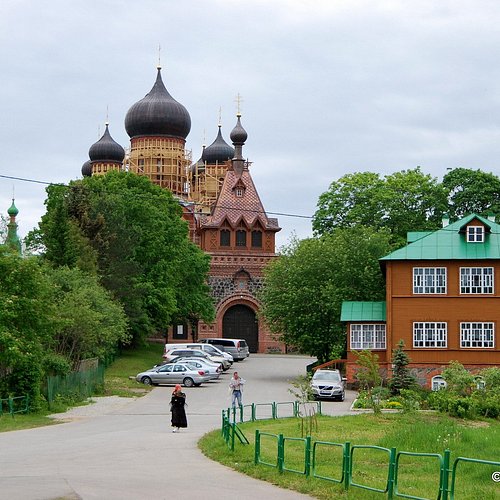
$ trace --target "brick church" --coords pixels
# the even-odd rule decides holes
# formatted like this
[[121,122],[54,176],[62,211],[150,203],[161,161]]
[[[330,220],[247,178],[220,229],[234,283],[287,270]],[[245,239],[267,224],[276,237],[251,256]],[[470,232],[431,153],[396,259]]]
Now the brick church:
[[238,111],[236,124],[229,134],[233,147],[224,141],[220,124],[215,141],[203,149],[200,159],[193,163],[190,152],[186,148],[186,139],[191,129],[191,118],[186,108],[172,97],[162,81],[161,68],[158,67],[157,78],[151,90],[144,98],[133,104],[126,114],[125,127],[130,139],[130,147],[126,150],[112,139],[107,123],[103,136],[89,148],[89,160],[82,165],[83,176],[102,175],[112,170],[124,170],[149,177],[152,182],[172,192],[182,206],[184,218],[188,221],[192,240],[211,257],[209,283],[216,310],[216,318],[213,324],[200,323],[193,330],[188,324],[174,325],[168,328],[167,342],[180,342],[212,337],[241,338],[246,340],[251,352],[284,351],[284,345],[274,340],[262,319],[258,318],[259,306],[257,293],[262,285],[264,267],[275,257],[275,235],[280,229],[277,219],[267,216],[250,173],[251,163],[244,159],[243,150],[247,137]]

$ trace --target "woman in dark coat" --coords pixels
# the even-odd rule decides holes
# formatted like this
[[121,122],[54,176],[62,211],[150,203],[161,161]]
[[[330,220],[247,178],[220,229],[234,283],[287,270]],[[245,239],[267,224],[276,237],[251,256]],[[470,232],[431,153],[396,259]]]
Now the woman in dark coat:
[[172,413],[171,424],[174,428],[171,432],[178,432],[182,428],[187,428],[187,420],[185,410],[186,399],[186,395],[182,392],[181,387],[178,383],[174,389],[171,400],[170,404],[170,408]]

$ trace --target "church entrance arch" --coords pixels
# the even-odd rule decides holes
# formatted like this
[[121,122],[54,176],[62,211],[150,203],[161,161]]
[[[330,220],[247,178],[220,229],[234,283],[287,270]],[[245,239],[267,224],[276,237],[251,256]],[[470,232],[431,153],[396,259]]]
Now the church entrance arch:
[[249,307],[238,303],[237,305],[231,306],[225,313],[223,317],[223,332],[222,336],[225,338],[236,338],[243,339],[247,342],[250,352],[254,353],[258,352],[258,322],[255,312]]

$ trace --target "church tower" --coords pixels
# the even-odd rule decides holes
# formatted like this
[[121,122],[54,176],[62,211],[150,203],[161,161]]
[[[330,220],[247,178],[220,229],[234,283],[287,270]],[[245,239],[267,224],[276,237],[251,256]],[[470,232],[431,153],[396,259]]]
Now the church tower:
[[259,196],[250,173],[249,163],[244,160],[242,150],[248,136],[241,124],[241,114],[237,114],[237,122],[230,136],[234,146],[234,157],[228,162],[221,189],[209,215],[198,215],[198,233],[200,247],[211,256],[211,266],[209,276],[209,283],[216,305],[216,322],[210,325],[200,323],[198,330],[198,338],[222,337],[246,339],[251,352],[264,352],[282,349],[282,345],[273,339],[267,326],[258,320],[257,314],[260,307],[257,295],[263,283],[263,269],[275,256],[275,235],[280,229],[277,219],[268,217]]
[[9,216],[9,222],[7,225],[7,236],[5,241],[5,245],[9,247],[16,252],[21,255],[22,251],[22,247],[20,239],[17,232],[18,226],[16,221],[16,217],[19,212],[16,206],[15,207],[14,199],[12,199],[12,204],[9,208],[7,212]]
[[162,80],[160,66],[158,66],[156,82],[149,93],[142,99],[131,106],[126,115],[125,122],[125,128],[131,140],[130,152],[127,161],[129,171],[141,175],[148,176],[151,181],[171,191],[174,195],[183,199],[187,199],[189,193],[188,178],[188,170],[191,160],[185,149],[186,138],[191,128],[191,118],[185,107],[174,99],[167,90]]
[[200,160],[191,166],[189,178],[191,199],[196,205],[196,212],[209,213],[218,196],[222,186],[226,172],[230,164],[230,160],[234,157],[234,149],[226,143],[222,136],[221,125],[219,122],[217,136],[213,143],[208,147],[204,148]]
[[89,160],[82,165],[82,175],[86,176],[99,175],[103,175],[112,170],[122,170],[125,153],[124,148],[115,141],[114,141],[109,132],[109,124],[105,123],[105,131],[101,138],[89,148]]

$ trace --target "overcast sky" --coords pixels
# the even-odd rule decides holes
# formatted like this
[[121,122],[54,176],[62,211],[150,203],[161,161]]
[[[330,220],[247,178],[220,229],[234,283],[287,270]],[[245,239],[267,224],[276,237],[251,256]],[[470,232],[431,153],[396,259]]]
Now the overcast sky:
[[[163,81],[172,96],[188,109],[193,124],[186,144],[197,161],[205,138],[207,145],[215,139],[220,106],[222,110],[223,135],[227,142],[236,117],[235,95],[242,94],[242,123],[249,136],[242,153],[252,162],[251,172],[267,212],[312,216],[320,194],[328,189],[330,182],[349,172],[372,171],[384,174],[421,165],[423,171],[441,179],[449,167],[477,168],[500,175],[500,1],[422,0],[415,1],[339,0],[143,0],[139,2],[102,0],[1,0],[0,5],[0,138],[1,144],[0,175],[26,178],[48,182],[67,182],[81,177],[81,166],[88,158],[88,149],[102,134],[108,108],[111,136],[125,147],[130,144],[123,123],[128,108],[150,91],[155,79],[160,44]],[[36,225],[44,211],[45,189],[44,185],[0,178],[0,213],[6,215],[14,187],[21,237]],[[301,238],[311,235],[311,220],[279,215],[278,245],[287,243],[293,231]]]

